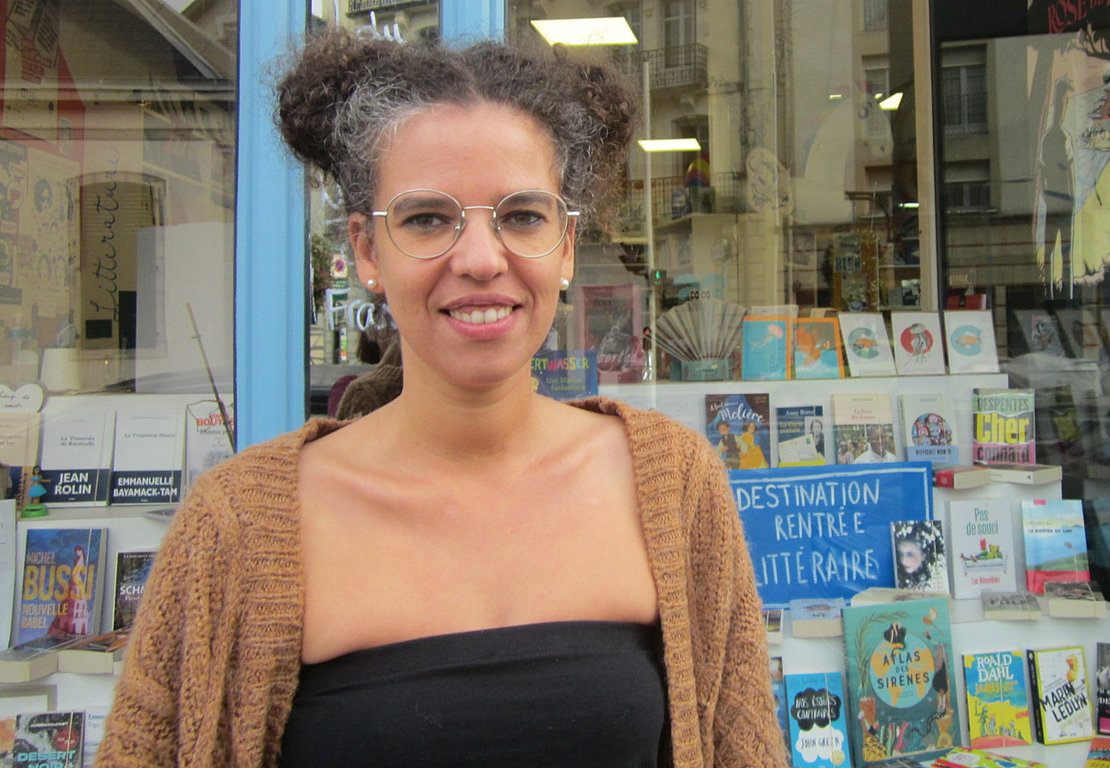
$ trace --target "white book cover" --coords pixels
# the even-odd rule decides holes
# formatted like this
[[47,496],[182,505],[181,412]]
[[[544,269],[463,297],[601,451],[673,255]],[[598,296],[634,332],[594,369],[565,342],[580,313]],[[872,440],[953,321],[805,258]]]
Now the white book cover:
[[49,506],[94,506],[107,504],[114,435],[115,412],[108,409],[89,409],[75,408],[61,411],[45,416],[41,444],[41,474],[46,493],[40,499]]
[[185,412],[179,407],[122,410],[118,413],[115,434],[115,450],[112,465],[111,489],[109,499],[111,504],[155,503],[173,503],[179,501],[183,474]]
[[40,414],[36,412],[10,412],[0,411],[0,464],[16,467],[27,467],[37,464],[41,424]]
[[893,344],[896,368],[899,375],[943,375],[945,371],[943,346],[939,315],[931,312],[892,312],[891,317]]
[[946,394],[942,392],[929,393],[905,393],[899,396],[902,427],[902,437],[906,460],[924,460],[945,464],[959,464],[958,445],[958,429],[954,411]]
[[945,310],[944,315],[945,340],[948,357],[949,372],[953,374],[964,373],[998,373],[999,365],[993,320],[992,310]]
[[949,502],[949,548],[952,554],[953,570],[953,596],[959,599],[979,597],[984,591],[1001,592],[1013,592],[1017,591],[1015,541],[1010,500],[1006,498],[955,499]]
[[[186,494],[199,475],[235,454],[228,436],[228,430],[218,404],[215,400],[204,400],[187,405],[185,416],[185,476],[182,497]],[[234,418],[228,408],[227,417],[233,428]]]
[[871,376],[894,376],[896,371],[890,339],[881,313],[841,313],[839,317],[845,357],[848,363],[850,375],[854,377]]

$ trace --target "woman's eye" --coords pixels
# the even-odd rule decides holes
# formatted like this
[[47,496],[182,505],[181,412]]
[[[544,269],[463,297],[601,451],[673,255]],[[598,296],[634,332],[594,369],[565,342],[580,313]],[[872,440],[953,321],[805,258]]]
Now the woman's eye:
[[422,231],[431,231],[444,228],[450,228],[454,226],[454,222],[448,217],[438,213],[430,212],[422,212],[418,213],[412,213],[405,216],[400,223],[403,228]]
[[499,220],[503,226],[507,226],[517,228],[530,228],[542,226],[546,222],[546,218],[541,212],[527,209],[519,209],[509,211],[499,216]]

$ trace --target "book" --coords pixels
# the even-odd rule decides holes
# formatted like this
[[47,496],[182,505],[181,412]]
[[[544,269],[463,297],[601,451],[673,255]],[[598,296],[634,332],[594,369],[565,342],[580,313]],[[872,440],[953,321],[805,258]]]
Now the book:
[[133,550],[117,552],[113,594],[113,607],[112,630],[128,629],[133,624],[155,557],[156,552],[152,550]]
[[777,439],[777,466],[788,466],[822,465],[826,463],[823,405],[807,405],[801,406],[779,407],[775,409],[775,431]]
[[1002,498],[983,498],[979,499],[954,499],[949,502],[949,541],[953,565],[953,594],[958,599],[979,597],[983,591],[1011,592],[1017,589],[1015,547],[1010,500]]
[[896,588],[935,593],[949,593],[945,541],[941,521],[937,520],[894,521],[890,524]]
[[628,383],[642,380],[646,357],[643,346],[643,304],[640,285],[630,284],[575,285],[572,295],[575,349],[595,351],[599,383]]
[[980,749],[968,749],[956,746],[930,764],[934,768],[1047,768],[1046,764],[1032,760],[1020,759]]
[[1100,642],[1095,643],[1096,666],[1095,681],[1095,695],[1096,717],[1095,725],[1096,733],[1103,736],[1110,736],[1110,642]]
[[0,412],[0,464],[17,467],[29,467],[38,463],[38,457],[41,421],[39,412],[6,412]]
[[779,608],[762,608],[762,617],[765,631],[768,643],[775,644],[782,643],[784,638],[783,627],[783,609]]
[[896,311],[891,313],[891,321],[894,356],[897,373],[901,375],[943,375],[945,371],[942,337],[939,316],[932,312],[902,312]]
[[890,339],[881,313],[844,313],[839,316],[844,351],[851,376],[855,377],[868,376],[895,376],[896,370]]
[[1021,331],[1021,339],[1024,343],[1022,352],[1039,353],[1047,356],[1058,357],[1066,357],[1062,336],[1055,317],[1050,312],[1043,310],[1020,310],[1014,310],[1015,323]]
[[706,436],[717,451],[727,469],[756,469],[769,467],[770,449],[770,402],[768,393],[731,394],[705,394],[705,414]]
[[893,436],[893,412],[891,395],[884,393],[832,393],[833,435],[838,464],[892,462],[897,461],[898,457]]
[[107,528],[29,528],[24,531],[25,545],[17,624],[13,629],[13,646],[20,648],[52,648],[64,642],[97,633],[103,594],[103,575],[107,541]]
[[40,500],[49,506],[107,505],[114,435],[115,412],[107,409],[68,409],[54,414],[44,419],[41,447],[41,472],[46,493]]
[[564,350],[541,350],[532,357],[531,374],[535,391],[548,397],[561,401],[566,401],[594,396],[598,395],[598,376],[595,350],[568,351]]
[[25,713],[14,716],[14,722],[5,722],[5,730],[12,732],[12,746],[7,765],[28,768],[82,768],[84,756],[84,712],[75,710],[65,711]]
[[161,503],[173,503],[180,500],[183,474],[185,427],[185,410],[176,408],[123,410],[117,414],[109,498],[110,504]]
[[741,341],[741,367],[742,379],[747,381],[760,380],[784,380],[788,378],[788,362],[790,358],[790,318],[783,316],[748,316],[743,319]]
[[117,662],[122,660],[129,635],[130,629],[126,629],[95,635],[70,642],[60,647],[57,652],[58,660],[58,671],[62,672],[92,674],[114,674]]
[[928,598],[876,605],[850,606],[843,611],[848,701],[853,709],[848,721],[854,761],[858,768],[874,765],[886,759],[905,756],[923,759],[938,755],[961,739],[958,709],[952,697],[953,683],[949,662],[955,658],[952,651],[948,599]]
[[945,593],[938,593],[888,587],[868,587],[852,596],[849,603],[853,606],[862,606],[886,604],[933,598],[944,598],[950,601],[950,596]]
[[1028,745],[1032,743],[1028,690],[1025,679],[1025,654],[1019,650],[964,654],[963,661],[970,747],[975,750]]
[[1021,503],[1022,513],[1022,528],[1025,547],[1026,588],[1037,594],[1043,594],[1045,581],[1090,581],[1090,576],[1082,506],[1080,500],[1045,500],[1023,499]]
[[834,637],[843,635],[842,614],[846,600],[838,598],[802,598],[792,599],[789,604],[791,623],[791,634],[795,637]]
[[945,334],[945,341],[949,370],[950,374],[975,373],[996,373],[999,369],[999,365],[994,327],[993,313],[989,310],[952,309],[943,311]]
[[1035,463],[1034,392],[1028,388],[976,388],[972,392],[973,429],[972,438],[972,463],[983,464],[1009,463],[1028,464]]
[[1042,744],[1055,744],[1090,739],[1094,734],[1092,722],[1092,708],[1087,685],[1087,675],[1084,649],[1080,645],[1045,649],[1030,649],[1025,652],[1028,664],[1035,738]]
[[1084,765],[1084,768],[1110,768],[1110,737],[1102,735],[1097,735],[1091,741],[1087,753]]
[[12,638],[12,624],[17,590],[18,556],[18,539],[21,533],[17,525],[15,499],[0,500],[0,638]]
[[1041,608],[1036,596],[1031,593],[1023,591],[992,591],[984,590],[980,596],[982,612],[985,619],[994,620],[1030,620],[1042,617]]
[[825,768],[851,768],[843,678],[840,672],[829,672],[785,674],[785,683],[792,762],[793,767],[818,766]]
[[923,460],[945,464],[955,464],[959,462],[958,432],[955,414],[945,393],[906,393],[898,396],[903,430],[903,443],[906,461]]
[[843,358],[841,354],[841,342],[838,317],[794,319],[791,324],[792,337],[791,354],[791,379],[843,378],[845,373]]
[[1089,582],[1079,581],[1046,581],[1044,585],[1044,593],[1048,616],[1060,618],[1104,618],[1107,614],[1106,601],[1100,590]]
[[991,481],[1034,485],[1060,481],[1062,477],[1062,469],[1060,465],[1034,464],[995,463],[988,465]]
[[773,700],[777,720],[786,749],[786,753],[790,754],[790,742],[784,674],[782,656],[769,656],[769,663]]
[[0,683],[22,683],[34,681],[58,671],[58,651],[49,649],[27,648],[10,648],[0,649]]
[[990,470],[986,467],[981,465],[951,464],[933,464],[933,478],[934,486],[961,490],[971,488],[980,487],[991,482]]
[[109,706],[86,706],[85,710],[84,731],[84,768],[93,768],[96,754],[104,734],[105,722],[110,710]]
[[[229,436],[229,429],[233,435],[234,425],[234,417],[230,408],[226,407],[221,411],[220,404],[213,400],[204,400],[186,405],[185,420],[185,473],[181,495],[182,499],[196,480],[203,473],[235,454]],[[230,424],[225,426],[225,415]],[[593,393],[596,394],[596,379]]]

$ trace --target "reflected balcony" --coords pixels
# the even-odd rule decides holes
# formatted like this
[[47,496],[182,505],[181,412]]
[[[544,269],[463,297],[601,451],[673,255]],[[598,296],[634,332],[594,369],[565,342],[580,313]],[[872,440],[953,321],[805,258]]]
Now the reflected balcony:
[[638,83],[642,83],[644,61],[648,64],[652,92],[681,89],[706,88],[708,83],[707,66],[708,48],[701,43],[650,50],[640,50],[634,47],[619,47],[613,50],[613,60],[623,73]]

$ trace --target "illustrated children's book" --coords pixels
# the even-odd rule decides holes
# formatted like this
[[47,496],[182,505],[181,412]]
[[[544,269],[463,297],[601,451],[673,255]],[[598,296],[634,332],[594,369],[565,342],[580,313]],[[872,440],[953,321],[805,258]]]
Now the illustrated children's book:
[[945,392],[929,393],[906,393],[899,396],[906,461],[927,460],[935,463],[954,464],[959,462],[958,446],[959,442],[955,413]]
[[802,318],[794,320],[791,324],[792,332],[792,379],[843,378],[845,373],[841,349],[839,322],[836,317],[824,317],[820,318]]
[[1096,731],[1099,735],[1110,736],[1110,641],[1105,642],[1096,642],[1096,673],[1095,682],[1096,704]]
[[941,522],[936,520],[891,521],[892,552],[894,560],[895,588],[940,593],[949,593],[945,542]]
[[963,660],[970,746],[974,749],[988,749],[1027,745],[1032,743],[1028,690],[1025,681],[1025,660],[1023,651],[1013,650],[963,655]]
[[783,316],[750,316],[744,318],[741,344],[742,348],[741,367],[743,380],[783,380],[788,378],[788,362],[790,358],[790,318]]
[[770,402],[768,393],[750,393],[746,394],[705,394],[706,435],[710,442],[717,450],[727,469],[755,469],[769,467],[770,455]]
[[899,459],[894,439],[892,398],[887,393],[833,393],[832,401],[834,449],[837,453],[836,464],[893,462]]
[[779,407],[775,409],[776,425],[778,466],[822,465],[827,463],[826,454],[823,409],[821,405]]
[[0,765],[17,767],[46,766],[53,768],[81,768],[83,761],[83,741],[85,712],[80,711],[47,712],[25,713],[0,721]]
[[991,310],[965,310],[944,310],[945,339],[948,356],[949,372],[953,374],[964,373],[997,373],[999,366],[995,339],[993,315]]
[[103,592],[103,567],[106,556],[107,528],[27,528],[25,532],[25,551],[17,625],[13,629],[13,645],[20,647],[50,648],[67,641],[97,633]]
[[984,590],[980,597],[984,619],[995,620],[1029,620],[1038,618],[1042,616],[1040,605],[1035,595],[1029,592],[1021,591],[1003,591],[995,592]]
[[881,313],[843,313],[839,318],[845,356],[847,360],[851,376],[895,376],[896,370],[890,339]]
[[109,500],[110,504],[159,503],[174,503],[180,500],[183,473],[185,440],[185,411],[178,407],[158,409],[124,410],[117,414]]
[[1088,689],[1085,656],[1082,645],[1047,649],[1030,649],[1026,653],[1028,663],[1036,739],[1043,744],[1055,744],[1090,739],[1094,734],[1092,722],[1092,707]]
[[640,286],[632,284],[616,285],[575,285],[572,295],[575,349],[595,351],[599,383],[623,383],[641,381],[646,358],[643,346],[643,312]]
[[949,502],[949,541],[953,565],[953,592],[956,599],[976,598],[985,590],[1011,592],[1017,589],[1015,553],[1016,542],[1011,521],[1011,501],[1005,498],[954,499]]
[[133,550],[117,552],[113,597],[113,609],[112,630],[129,629],[134,621],[137,610],[155,559],[155,550]]
[[1081,500],[1034,500],[1026,499],[1021,501],[1023,534],[1025,547],[1026,588],[1037,594],[1043,594],[1045,581],[1090,581],[1088,555]]
[[824,768],[852,768],[848,741],[847,716],[842,674],[838,672],[786,674],[786,692],[792,764],[795,768],[806,766],[820,766]]
[[1031,388],[975,388],[972,395],[973,430],[972,437],[972,459],[974,463],[983,464],[1008,463],[1031,464],[1036,462],[1034,414],[1034,394]]
[[41,499],[48,506],[107,505],[114,431],[115,411],[103,409],[71,409],[45,417],[41,445],[42,455],[40,464],[45,492]]
[[939,316],[932,312],[891,312],[891,319],[894,355],[898,375],[912,375],[945,374],[943,346]]
[[848,722],[855,765],[861,768],[895,757],[912,756],[922,760],[937,756],[961,739],[958,709],[952,695],[955,690],[953,676],[960,673],[949,666],[959,660],[952,653],[948,599],[939,597],[885,604],[847,607],[843,612],[847,679],[846,694],[852,709]]

